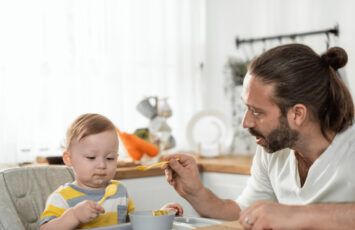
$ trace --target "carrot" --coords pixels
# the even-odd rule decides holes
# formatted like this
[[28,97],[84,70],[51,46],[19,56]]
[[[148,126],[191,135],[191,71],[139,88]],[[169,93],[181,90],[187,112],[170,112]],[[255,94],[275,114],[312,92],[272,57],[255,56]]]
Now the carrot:
[[127,133],[121,132],[119,132],[119,135],[127,151],[127,152],[133,160],[140,160],[144,154],[139,150],[137,148],[131,140],[131,136]]
[[142,158],[143,154],[147,154],[148,156],[153,157],[157,155],[158,153],[158,148],[154,145],[132,134],[131,134],[124,132],[120,132],[117,128],[117,131],[120,137],[124,144],[129,155],[135,160],[139,160]]
[[158,153],[158,148],[154,145],[134,135],[132,135],[131,138],[131,140],[137,148],[137,149],[151,157],[153,157],[157,155]]

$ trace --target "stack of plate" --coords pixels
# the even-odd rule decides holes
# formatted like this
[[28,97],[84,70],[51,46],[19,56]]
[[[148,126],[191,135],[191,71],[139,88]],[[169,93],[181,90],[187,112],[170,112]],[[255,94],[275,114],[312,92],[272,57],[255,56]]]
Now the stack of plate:
[[207,110],[198,113],[192,117],[188,124],[187,129],[187,138],[189,143],[192,150],[200,154],[205,157],[215,157],[221,154],[229,152],[229,150],[233,136],[231,125],[228,121],[225,115],[221,112],[213,110]]

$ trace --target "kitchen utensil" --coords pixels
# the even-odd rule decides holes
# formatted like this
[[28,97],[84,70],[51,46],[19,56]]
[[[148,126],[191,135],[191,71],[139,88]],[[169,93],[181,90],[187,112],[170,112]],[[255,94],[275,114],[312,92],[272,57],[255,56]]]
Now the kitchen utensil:
[[168,103],[167,104],[167,99],[169,98],[160,98],[158,101],[157,111],[159,116],[163,117],[168,118],[172,116],[172,111]]
[[155,168],[159,168],[159,167],[163,166],[163,165],[168,163],[168,161],[163,161],[155,163],[148,165],[141,165],[136,167],[136,169],[143,171],[145,171],[149,169]]
[[169,210],[168,214],[164,215],[157,216],[153,216],[151,209],[150,211],[138,211],[129,214],[130,220],[131,221],[133,230],[171,230],[173,226],[174,216],[175,216],[175,212],[170,212]]
[[150,123],[148,129],[149,127],[149,131],[153,133],[162,132],[171,132],[171,129],[169,125],[167,124],[166,119],[167,118],[156,116],[158,117],[153,118]]
[[[145,171],[149,169],[156,168],[158,168],[168,163],[170,161],[162,161],[160,162],[155,163],[148,165],[141,165],[136,167],[136,169],[143,171]],[[179,158],[174,158],[178,161],[179,161]]]
[[158,98],[156,97],[148,97],[144,99],[137,104],[136,108],[141,114],[150,119],[152,119],[157,116],[158,113],[157,108]]
[[117,190],[117,185],[113,184],[111,184],[107,186],[105,190],[105,193],[101,200],[99,201],[98,202],[99,205],[103,205],[101,204],[109,197],[115,194]]

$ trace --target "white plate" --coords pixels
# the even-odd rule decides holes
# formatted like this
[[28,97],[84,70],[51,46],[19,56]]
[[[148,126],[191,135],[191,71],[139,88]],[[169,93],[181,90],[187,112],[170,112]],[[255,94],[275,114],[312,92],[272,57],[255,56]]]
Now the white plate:
[[231,129],[231,125],[228,121],[225,115],[221,112],[213,110],[207,110],[198,113],[192,117],[188,124],[187,129],[187,138],[191,148],[195,151],[199,152],[202,156],[209,157],[213,157],[217,156],[222,153],[228,152],[232,139],[233,134]]
[[194,229],[198,227],[204,227],[208,226],[222,223],[222,222],[217,220],[204,218],[196,217],[175,217],[174,223],[173,226],[173,230],[183,230]]

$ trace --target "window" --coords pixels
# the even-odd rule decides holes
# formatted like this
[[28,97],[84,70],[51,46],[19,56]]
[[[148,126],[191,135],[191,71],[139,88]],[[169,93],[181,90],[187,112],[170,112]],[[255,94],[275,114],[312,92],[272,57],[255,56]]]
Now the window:
[[167,98],[173,110],[173,116],[167,121],[171,127],[179,148],[184,148],[186,144],[185,135],[185,127],[188,120],[200,107],[200,84],[201,72],[199,67],[204,58],[204,1],[176,0],[138,0],[102,1],[86,0],[81,1],[63,0],[58,1],[37,0],[23,1],[0,1],[0,27],[2,31],[0,39],[0,103],[2,108],[0,114],[0,163],[18,162],[32,160],[37,155],[56,155],[61,154],[59,146],[63,139],[68,126],[80,114],[90,112],[100,113],[108,117],[122,130],[129,132],[148,125],[148,120],[136,111],[135,106],[143,97],[152,95]]

